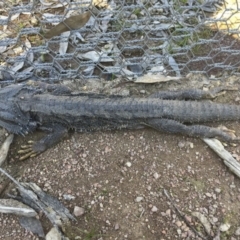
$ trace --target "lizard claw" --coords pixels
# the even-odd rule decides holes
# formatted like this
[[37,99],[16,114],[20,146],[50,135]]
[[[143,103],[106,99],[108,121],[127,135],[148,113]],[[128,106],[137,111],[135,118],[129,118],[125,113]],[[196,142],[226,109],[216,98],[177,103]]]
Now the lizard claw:
[[18,159],[20,160],[24,160],[28,158],[35,157],[38,153],[33,150],[33,146],[35,142],[33,141],[28,141],[28,144],[26,145],[22,145],[20,151],[19,149],[18,154],[19,154],[23,155]]
[[209,91],[210,98],[213,99],[222,95],[226,94],[226,91],[236,91],[239,89],[236,87],[228,86],[225,86],[221,87],[217,87]]
[[235,130],[230,129],[225,126],[221,125],[218,127],[217,128],[226,134],[230,137],[231,141],[236,141],[234,142],[240,141],[240,138],[235,135]]

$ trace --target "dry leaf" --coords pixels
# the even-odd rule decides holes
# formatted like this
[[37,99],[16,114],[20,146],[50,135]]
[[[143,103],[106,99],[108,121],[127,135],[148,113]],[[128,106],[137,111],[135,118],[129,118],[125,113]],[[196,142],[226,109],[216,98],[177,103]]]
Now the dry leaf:
[[87,23],[91,16],[91,12],[89,11],[86,12],[78,15],[72,16],[66,19],[62,22],[57,25],[44,34],[42,35],[46,38],[51,38],[55,36],[57,36],[64,32],[74,30],[76,30],[82,27]]
[[156,75],[149,73],[145,75],[138,78],[137,79],[135,82],[136,83],[150,83],[165,82],[174,80],[176,81],[180,80],[180,77],[165,76],[161,74],[156,74]]
[[68,43],[69,43],[67,40],[70,35],[70,31],[66,31],[68,32],[65,32],[61,34],[61,38],[63,38],[63,41],[60,42],[59,50],[59,54],[62,55],[64,55],[67,51],[68,47]]

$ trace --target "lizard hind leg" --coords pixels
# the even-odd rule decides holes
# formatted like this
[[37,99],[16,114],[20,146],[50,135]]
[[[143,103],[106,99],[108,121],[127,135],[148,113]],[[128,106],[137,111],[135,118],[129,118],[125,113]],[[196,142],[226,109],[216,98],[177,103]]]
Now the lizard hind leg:
[[186,125],[174,120],[166,119],[151,119],[146,122],[145,125],[160,131],[169,132],[175,134],[181,134],[186,135],[191,137],[210,138],[219,138],[225,141],[239,141],[240,139],[236,137],[233,133],[229,131],[225,131],[224,129],[220,129],[203,125]]
[[39,154],[43,152],[54,145],[58,143],[67,135],[68,131],[64,126],[57,124],[55,125],[53,125],[51,129],[52,131],[48,134],[38,141],[27,141],[29,142],[25,145],[22,145],[20,150],[17,152],[21,155],[19,159],[22,160],[24,160],[30,157],[34,157]]
[[214,88],[209,90],[193,89],[186,89],[178,91],[163,91],[157,92],[149,96],[151,98],[155,98],[173,100],[192,100],[209,99],[213,99],[223,94],[225,94],[225,91],[236,91],[239,89],[232,87],[216,87]]

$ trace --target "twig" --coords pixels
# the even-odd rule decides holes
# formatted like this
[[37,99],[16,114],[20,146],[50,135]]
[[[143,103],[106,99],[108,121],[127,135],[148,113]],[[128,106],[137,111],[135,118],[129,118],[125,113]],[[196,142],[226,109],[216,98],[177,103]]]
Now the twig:
[[224,164],[237,176],[240,178],[240,164],[224,147],[219,140],[215,139],[211,139],[206,138],[202,139],[214,152],[216,152],[219,157],[223,159]]
[[175,210],[179,216],[186,224],[197,236],[205,240],[211,239],[210,238],[210,236],[205,237],[192,226],[189,222],[185,216],[177,207],[169,195],[166,189],[163,189],[163,192],[164,194],[168,199],[171,203]]
[[6,158],[9,150],[10,144],[12,143],[14,135],[12,134],[10,134],[5,140],[1,147],[0,152],[0,166],[2,165]]
[[0,172],[1,172],[14,182],[18,187],[22,195],[26,195],[24,196],[28,198],[28,199],[36,204],[39,208],[48,218],[55,228],[62,234],[62,233],[58,226],[55,222],[51,215],[46,211],[44,206],[43,203],[39,202],[38,198],[36,194],[30,190],[26,189],[16,180],[4,170],[0,167]]

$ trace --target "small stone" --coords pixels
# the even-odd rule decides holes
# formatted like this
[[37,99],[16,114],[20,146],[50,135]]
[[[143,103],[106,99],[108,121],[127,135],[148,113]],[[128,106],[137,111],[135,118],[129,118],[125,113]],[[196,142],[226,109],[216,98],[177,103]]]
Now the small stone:
[[61,240],[61,236],[57,229],[53,227],[47,234],[46,236],[46,240],[54,240],[52,239],[57,240]]
[[133,20],[137,20],[138,18],[136,14],[131,14],[130,19]]
[[157,212],[158,210],[159,209],[155,206],[153,206],[151,210],[153,212]]
[[120,224],[116,223],[114,229],[117,230],[119,229],[119,225]]
[[177,227],[181,227],[182,226],[182,222],[181,221],[177,221],[176,223]]
[[221,232],[225,232],[229,230],[230,226],[230,224],[228,223],[224,223],[226,224],[221,224],[219,228],[219,229]]
[[192,222],[192,218],[191,217],[186,215],[185,217],[187,221],[187,222],[191,223]]
[[215,192],[217,193],[221,193],[221,189],[219,188],[215,188]]
[[85,213],[85,212],[84,208],[76,206],[75,205],[73,213],[76,217],[81,216]]
[[205,194],[205,195],[210,198],[211,196],[212,198],[212,194],[208,193]]
[[160,177],[158,173],[156,171],[153,175],[155,179],[158,179]]
[[182,232],[181,229],[177,229],[177,232],[180,236]]
[[139,196],[137,198],[136,196],[135,202],[141,202],[143,199],[143,197]]
[[76,198],[72,195],[68,194],[63,194],[63,198],[68,201],[75,199]]
[[178,147],[181,148],[185,147],[185,142],[182,141],[178,143]]
[[167,209],[166,211],[166,215],[169,216],[171,215],[171,209]]
[[240,228],[239,226],[235,232],[235,235],[238,236],[240,235]]
[[126,162],[126,164],[124,164],[128,167],[131,167],[132,165],[132,163],[130,162]]

